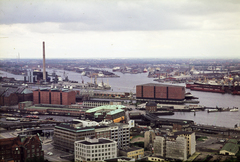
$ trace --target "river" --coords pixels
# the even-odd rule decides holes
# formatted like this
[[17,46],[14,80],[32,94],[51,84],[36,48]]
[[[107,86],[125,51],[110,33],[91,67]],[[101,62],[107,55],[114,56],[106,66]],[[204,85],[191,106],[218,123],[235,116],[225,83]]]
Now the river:
[[[236,123],[240,127],[240,111],[236,112],[221,112],[207,113],[207,111],[200,111],[196,113],[195,117],[193,112],[175,112],[175,114],[170,116],[160,116],[160,118],[168,118],[181,119],[192,120],[198,124],[206,124],[210,125],[223,126],[233,128]],[[148,83],[159,83],[154,81],[153,82],[153,78],[147,78],[148,73],[132,74],[123,74],[119,72],[115,72],[115,74],[119,75],[119,78],[98,78],[97,81],[100,82],[102,81],[107,83],[107,81],[112,88],[111,92],[112,91],[119,92],[131,92],[129,91],[136,92],[136,85]],[[194,96],[198,97],[200,102],[199,104],[210,107],[236,107],[240,108],[240,96],[228,94],[213,93],[207,92],[193,91],[186,89],[187,92],[191,92]],[[89,78],[85,76],[81,76],[80,73],[73,72],[69,71],[65,71],[65,73],[71,81],[72,80],[82,82],[82,78],[84,81],[84,83],[89,82],[93,82],[93,79]],[[20,75],[15,75],[0,71],[0,76],[13,77],[20,80],[24,77]],[[56,70],[56,74],[63,77],[64,70]],[[51,74],[53,70],[51,69],[46,69],[47,73]],[[102,69],[110,71],[112,69]],[[166,84],[172,84],[170,83],[163,83]],[[178,84],[181,85],[186,85],[184,84]]]

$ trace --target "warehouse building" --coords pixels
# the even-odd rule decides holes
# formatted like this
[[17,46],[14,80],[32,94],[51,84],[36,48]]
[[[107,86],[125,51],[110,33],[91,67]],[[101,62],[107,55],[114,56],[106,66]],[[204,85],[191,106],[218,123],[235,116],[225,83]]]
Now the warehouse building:
[[19,87],[9,86],[7,87],[0,87],[0,106],[9,106],[16,105],[20,102],[27,101],[32,101],[33,99],[33,92],[30,90],[24,87]]
[[40,89],[33,91],[33,100],[34,104],[51,104],[64,105],[68,105],[75,104],[76,102],[76,92],[71,90],[65,89],[60,90],[58,89]]
[[136,98],[139,99],[144,99],[161,100],[168,100],[183,101],[185,98],[185,87],[183,86],[170,85],[162,84],[149,83],[147,84],[137,85],[136,88]]

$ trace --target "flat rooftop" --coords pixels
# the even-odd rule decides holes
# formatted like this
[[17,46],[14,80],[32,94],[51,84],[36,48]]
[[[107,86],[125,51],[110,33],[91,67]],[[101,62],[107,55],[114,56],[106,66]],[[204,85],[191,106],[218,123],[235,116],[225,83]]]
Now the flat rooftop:
[[105,139],[101,138],[97,140],[99,141],[97,142],[91,142],[84,140],[76,142],[77,143],[85,144],[86,145],[90,145],[103,144],[113,143],[114,142],[108,139]]
[[164,84],[150,83],[145,83],[147,84],[136,85],[139,86],[152,86],[165,87],[186,87],[184,86],[175,85],[169,84]]

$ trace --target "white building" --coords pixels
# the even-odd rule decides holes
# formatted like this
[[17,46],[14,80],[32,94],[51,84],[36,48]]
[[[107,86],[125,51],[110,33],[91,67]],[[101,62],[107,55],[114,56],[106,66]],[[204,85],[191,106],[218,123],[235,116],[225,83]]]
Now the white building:
[[117,142],[114,141],[109,139],[103,138],[97,139],[95,138],[93,139],[86,137],[85,140],[77,141],[75,141],[74,145],[75,161],[101,161],[112,158],[116,158],[117,156]]
[[130,131],[129,124],[121,123],[112,123],[108,125],[111,131],[111,139],[117,142],[118,146],[118,148],[123,148],[129,146],[130,138]]
[[99,123],[95,121],[85,120],[73,119],[73,121],[77,121],[82,123],[83,124],[82,127],[90,127],[99,126],[100,124]]

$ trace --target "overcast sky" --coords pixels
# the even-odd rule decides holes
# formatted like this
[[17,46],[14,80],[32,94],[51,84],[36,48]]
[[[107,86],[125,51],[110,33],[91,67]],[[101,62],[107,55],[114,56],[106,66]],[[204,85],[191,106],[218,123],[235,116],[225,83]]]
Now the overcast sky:
[[0,58],[17,58],[19,53],[21,58],[42,58],[42,42],[45,41],[46,49],[46,59],[49,58],[240,58],[240,0],[63,0],[0,0]]

